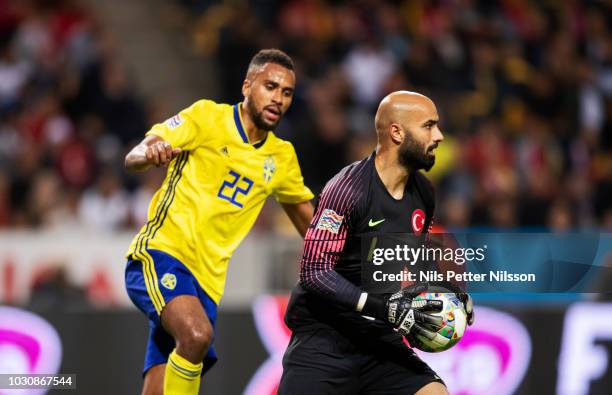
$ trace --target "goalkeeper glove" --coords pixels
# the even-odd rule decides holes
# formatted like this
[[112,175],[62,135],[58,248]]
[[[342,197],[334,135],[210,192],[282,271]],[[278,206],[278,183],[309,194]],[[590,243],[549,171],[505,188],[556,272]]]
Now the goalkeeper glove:
[[442,310],[443,304],[441,300],[419,300],[415,301],[414,297],[420,293],[406,289],[392,295],[386,302],[387,312],[388,313],[387,320],[401,335],[406,336],[412,331],[425,335],[430,330],[426,329],[433,327],[437,330],[442,327],[443,322],[442,318],[425,313],[424,311],[438,312]]
[[[471,296],[454,283],[450,282],[440,282],[435,284],[432,288],[436,289],[436,292],[445,292],[449,291],[455,294],[462,303],[465,311],[467,315],[467,321],[468,325],[472,325],[475,319],[473,305],[473,301]],[[441,291],[438,287],[442,287]]]
[[456,294],[459,299],[463,303],[467,316],[467,322],[470,326],[473,324],[475,319],[473,307],[473,301],[471,297],[468,293],[456,293]]
[[365,315],[373,316],[387,322],[398,331],[401,335],[406,336],[412,331],[425,335],[432,329],[436,330],[442,327],[442,318],[427,314],[426,311],[434,312],[438,312],[442,310],[443,305],[442,301],[436,300],[413,300],[417,295],[426,290],[426,286],[420,285],[409,287],[394,294],[385,300],[368,295],[362,311]]

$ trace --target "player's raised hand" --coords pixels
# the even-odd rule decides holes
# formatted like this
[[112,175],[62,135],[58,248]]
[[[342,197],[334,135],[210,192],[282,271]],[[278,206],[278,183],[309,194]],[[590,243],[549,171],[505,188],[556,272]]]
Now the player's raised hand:
[[173,148],[169,142],[162,140],[154,143],[148,146],[145,151],[145,156],[148,162],[156,166],[167,166],[173,158],[179,155],[183,151],[179,148]]
[[167,166],[173,158],[181,154],[182,150],[179,148],[173,148],[170,143],[158,136],[154,135],[148,135],[126,155],[125,162],[126,169],[131,172],[137,172],[146,170],[151,166]]

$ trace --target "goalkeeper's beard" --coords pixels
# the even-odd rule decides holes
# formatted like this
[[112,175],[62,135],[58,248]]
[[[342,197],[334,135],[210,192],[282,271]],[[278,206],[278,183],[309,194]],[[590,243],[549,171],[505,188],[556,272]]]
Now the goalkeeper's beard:
[[426,148],[425,145],[421,145],[413,139],[406,139],[400,147],[399,154],[399,161],[401,165],[410,170],[418,170],[423,169],[428,172],[433,166],[435,162],[435,156],[430,156],[429,153],[436,145]]

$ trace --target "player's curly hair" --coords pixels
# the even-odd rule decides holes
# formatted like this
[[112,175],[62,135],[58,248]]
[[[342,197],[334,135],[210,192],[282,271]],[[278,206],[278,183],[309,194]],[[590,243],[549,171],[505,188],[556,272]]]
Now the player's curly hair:
[[248,73],[257,68],[261,67],[267,63],[274,63],[282,66],[290,70],[294,71],[294,65],[293,61],[289,55],[282,51],[278,49],[263,49],[258,52],[251,60],[248,67]]

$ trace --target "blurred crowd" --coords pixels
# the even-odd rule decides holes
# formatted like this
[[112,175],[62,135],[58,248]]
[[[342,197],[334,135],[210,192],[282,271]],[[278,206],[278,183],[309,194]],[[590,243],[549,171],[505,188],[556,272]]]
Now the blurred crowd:
[[147,204],[162,175],[158,171],[138,180],[127,177],[123,170],[123,158],[129,146],[139,141],[150,123],[158,120],[143,100],[135,95],[135,90],[117,52],[117,42],[97,17],[77,0],[0,0],[0,228],[72,228],[79,226],[100,230],[114,230],[144,222]]
[[[428,174],[437,187],[437,222],[447,227],[545,227],[558,230],[588,227],[612,228],[612,13],[609,1],[444,0],[380,1],[265,0],[247,1],[178,0],[191,17],[185,29],[192,34],[195,53],[217,61],[221,91],[215,99],[232,103],[241,100],[240,88],[249,59],[259,48],[278,47],[289,53],[297,64],[298,85],[293,105],[277,132],[295,144],[307,184],[316,192],[344,165],[368,155],[375,145],[373,117],[378,101],[389,91],[408,89],[427,94],[437,103],[445,139],[438,149],[436,166]],[[0,0],[0,228],[57,228],[81,226],[99,230],[130,229],[145,222],[148,201],[165,174],[160,169],[133,178],[123,172],[123,156],[152,124],[170,116],[139,96],[117,52],[117,41],[94,13],[77,0]],[[273,227],[275,214],[265,211],[262,224]]]
[[375,145],[373,119],[377,103],[390,91],[408,89],[427,94],[437,103],[446,140],[438,148],[437,163],[428,176],[436,183],[438,198],[437,221],[450,228],[473,227],[510,228],[520,226],[561,230],[586,227],[612,228],[612,8],[610,1],[443,0],[380,1],[372,0],[338,1],[311,0],[231,2],[183,0],[184,5],[198,15],[193,32],[196,52],[218,59],[225,100],[238,102],[244,71],[251,55],[260,48],[277,47],[286,50],[297,63],[298,86],[295,101],[279,133],[295,143],[307,183],[317,191],[344,165],[368,155]]

